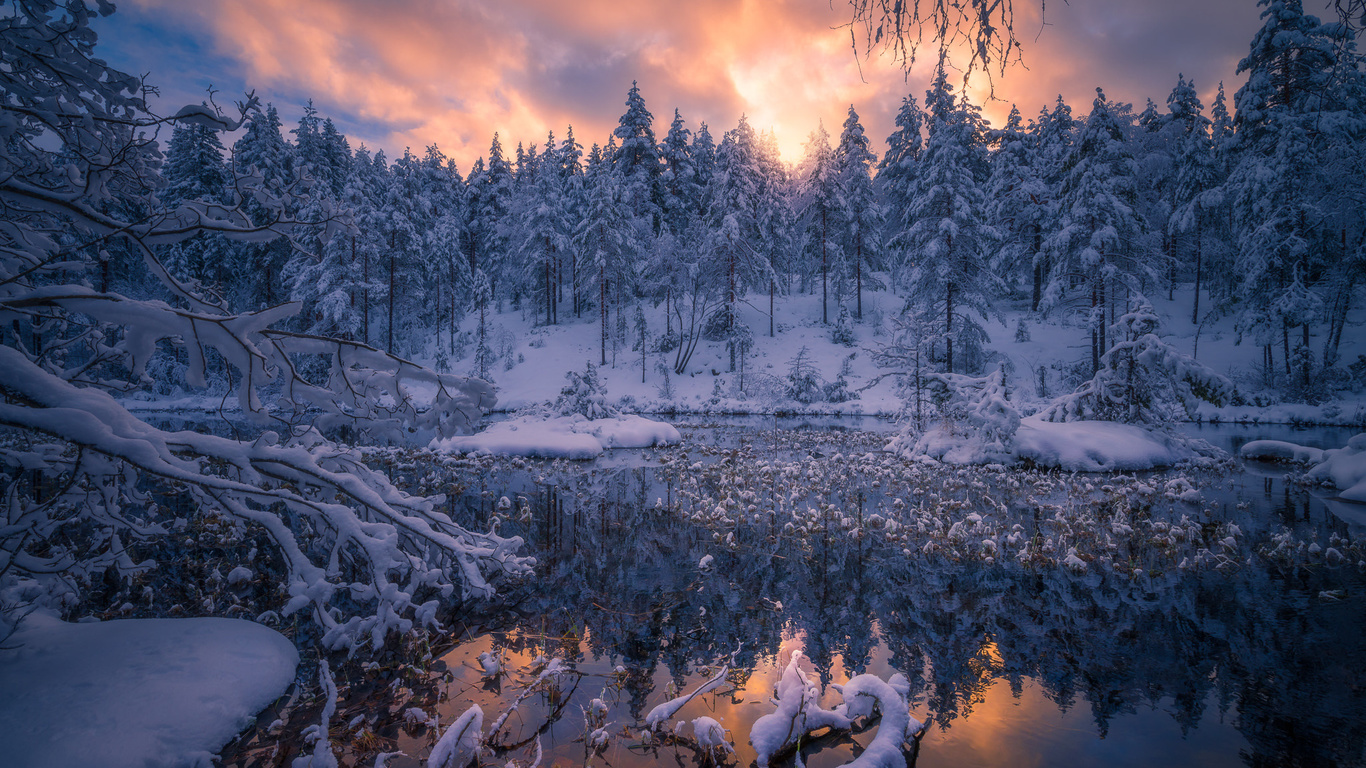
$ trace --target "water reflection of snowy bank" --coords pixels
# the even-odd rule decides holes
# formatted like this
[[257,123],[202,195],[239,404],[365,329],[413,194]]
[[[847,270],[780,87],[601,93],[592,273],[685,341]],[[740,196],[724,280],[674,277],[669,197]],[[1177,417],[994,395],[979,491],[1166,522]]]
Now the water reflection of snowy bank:
[[[776,430],[733,431],[713,449],[693,434],[682,449],[648,454],[648,466],[586,472],[567,463],[482,459],[449,460],[448,470],[466,486],[456,514],[525,537],[539,561],[537,581],[508,593],[507,611],[488,620],[497,631],[448,654],[455,675],[443,723],[474,702],[496,713],[510,696],[479,685],[477,653],[500,648],[512,673],[542,654],[565,658],[584,677],[567,705],[547,695],[544,710],[524,702],[518,718],[532,734],[558,706],[560,717],[541,733],[548,755],[577,762],[585,758],[583,707],[602,698],[613,738],[604,759],[617,766],[671,760],[638,732],[651,707],[698,683],[743,640],[731,685],[678,713],[683,721],[707,715],[728,728],[741,766],[755,758],[746,738],[792,650],[803,649],[820,684],[839,683],[860,672],[908,674],[915,715],[935,722],[920,752],[920,766],[968,760],[998,764],[1131,761],[1140,764],[1356,764],[1366,748],[1366,672],[1357,661],[1366,650],[1361,545],[1344,522],[1309,502],[1305,489],[1270,478],[1208,470],[1127,475],[1076,475],[915,466],[878,451],[879,436]],[[805,759],[808,765],[840,765],[874,736],[871,730],[815,743]],[[405,750],[420,755],[425,743],[416,735]],[[686,763],[701,757],[675,744]]]

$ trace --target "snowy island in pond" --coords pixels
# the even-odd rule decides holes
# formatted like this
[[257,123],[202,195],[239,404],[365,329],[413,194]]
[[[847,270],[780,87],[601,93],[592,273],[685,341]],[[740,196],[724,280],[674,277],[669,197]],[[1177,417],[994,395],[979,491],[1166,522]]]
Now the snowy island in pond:
[[1344,448],[1325,450],[1282,441],[1270,440],[1251,441],[1242,446],[1241,451],[1244,458],[1306,464],[1305,480],[1331,485],[1339,489],[1339,497],[1343,500],[1366,503],[1366,432],[1352,437]]
[[209,766],[215,753],[287,689],[294,678],[299,656],[291,642],[280,633],[249,621],[221,618],[135,619],[93,623],[70,623],[36,612],[27,617],[0,650],[0,715],[5,740],[2,762],[31,768]]
[[633,415],[620,415],[592,420],[580,414],[561,416],[528,414],[494,424],[474,435],[436,440],[431,445],[432,450],[449,453],[474,453],[585,460],[595,458],[610,448],[638,448],[680,443],[681,435],[673,425]]
[[568,382],[550,408],[535,408],[512,419],[494,424],[474,435],[435,440],[431,445],[433,451],[450,453],[473,453],[584,460],[596,458],[609,448],[640,448],[680,443],[681,435],[672,425],[633,415],[624,415],[608,403],[607,394],[598,377],[596,367],[589,363],[583,372],[570,371],[565,375]]

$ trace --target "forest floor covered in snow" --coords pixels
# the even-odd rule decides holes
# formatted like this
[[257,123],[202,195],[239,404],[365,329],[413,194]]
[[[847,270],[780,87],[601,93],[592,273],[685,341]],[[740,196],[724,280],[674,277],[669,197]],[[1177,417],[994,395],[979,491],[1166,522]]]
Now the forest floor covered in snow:
[[[865,291],[863,320],[850,317],[852,340],[846,344],[833,341],[841,308],[831,299],[828,325],[822,322],[820,293],[780,296],[776,302],[774,336],[769,338],[768,297],[752,295],[740,306],[739,318],[754,334],[753,350],[732,371],[725,342],[702,340],[682,375],[674,374],[675,351],[658,351],[658,341],[669,330],[678,333],[676,320],[666,325],[664,307],[644,306],[648,341],[643,363],[634,329],[615,348],[609,338],[606,366],[601,363],[601,327],[595,310],[577,318],[563,311],[557,325],[542,325],[534,312],[504,308],[489,315],[487,333],[496,358],[489,374],[498,395],[497,411],[514,412],[555,401],[569,373],[594,363],[612,403],[627,413],[783,413],[894,415],[903,407],[895,375],[875,362],[875,352],[891,341],[892,323],[905,301],[887,291]],[[1202,406],[1198,415],[1204,421],[1366,425],[1366,381],[1352,381],[1313,404],[1287,401],[1287,393],[1265,386],[1260,368],[1262,347],[1239,341],[1230,317],[1191,323],[1190,287],[1180,286],[1173,301],[1154,299],[1163,339],[1234,382],[1241,401],[1224,407]],[[1089,332],[1078,317],[1060,312],[1041,318],[1023,297],[1000,302],[1001,316],[983,322],[989,337],[981,363],[987,371],[1003,365],[1012,400],[1025,414],[1074,389],[1090,375]],[[171,397],[127,401],[131,409],[167,411],[233,409],[232,394],[187,392]],[[452,373],[472,374],[478,317],[471,314],[461,324],[462,343],[448,364]],[[823,390],[799,401],[790,396],[790,377],[800,356]],[[1366,334],[1347,332],[1341,344],[1342,371],[1366,353]],[[1366,325],[1366,309],[1352,312],[1349,328]],[[436,365],[436,341],[417,361]]]

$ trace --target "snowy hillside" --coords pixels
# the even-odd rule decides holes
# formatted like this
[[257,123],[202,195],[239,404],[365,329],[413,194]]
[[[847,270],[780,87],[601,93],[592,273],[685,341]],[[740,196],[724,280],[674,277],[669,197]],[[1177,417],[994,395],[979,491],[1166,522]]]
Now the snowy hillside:
[[[850,323],[855,341],[847,345],[832,341],[837,323],[821,324],[820,295],[799,294],[777,299],[775,337],[768,337],[767,296],[750,296],[739,318],[754,331],[754,346],[743,367],[730,371],[725,341],[702,341],[682,377],[672,373],[674,352],[659,352],[655,340],[666,331],[663,307],[644,307],[649,337],[644,380],[637,336],[630,333],[614,354],[609,344],[608,363],[597,370],[610,398],[629,412],[649,413],[672,412],[747,413],[791,412],[896,415],[902,404],[894,374],[876,364],[876,352],[891,339],[891,318],[906,302],[887,290],[865,294],[865,321]],[[1153,301],[1162,319],[1165,337],[1173,346],[1233,380],[1246,404],[1201,410],[1204,419],[1353,423],[1366,422],[1366,392],[1341,392],[1324,406],[1268,405],[1279,398],[1259,384],[1261,347],[1238,343],[1231,318],[1198,325],[1191,323],[1190,286],[1182,285],[1172,301]],[[562,318],[560,325],[540,325],[516,310],[490,314],[491,334],[507,343],[489,373],[498,397],[497,410],[510,412],[555,400],[565,382],[565,373],[600,361],[600,328],[595,316]],[[991,366],[1005,364],[1011,395],[1026,411],[1076,387],[1087,373],[1087,330],[1074,320],[1055,316],[1039,320],[1023,298],[1001,303],[1002,319],[985,322]],[[835,402],[819,396],[806,403],[792,397],[794,365],[803,348],[819,384],[832,384],[844,373],[846,400]],[[1352,360],[1366,352],[1366,335],[1352,334],[1343,339],[1343,359]],[[453,372],[469,373],[474,352],[451,363]],[[1349,321],[1356,327],[1366,320],[1366,311],[1355,311]],[[478,319],[472,316],[461,327],[473,334]],[[1028,338],[1016,336],[1022,322]]]

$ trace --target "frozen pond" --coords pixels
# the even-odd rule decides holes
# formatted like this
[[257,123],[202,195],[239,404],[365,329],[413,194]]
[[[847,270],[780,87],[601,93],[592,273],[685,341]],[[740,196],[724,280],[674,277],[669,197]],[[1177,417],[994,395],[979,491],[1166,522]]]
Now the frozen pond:
[[[879,451],[888,431],[875,419],[854,427],[847,418],[775,424],[772,420],[681,422],[686,442],[678,449],[623,452],[591,464],[497,459],[400,460],[396,468],[424,492],[452,492],[452,514],[462,522],[522,535],[539,562],[536,581],[506,588],[500,603],[457,628],[457,642],[419,674],[381,668],[356,677],[336,721],[366,720],[347,744],[349,764],[370,765],[377,749],[406,751],[389,766],[418,766],[435,741],[435,729],[401,721],[408,707],[438,714],[442,727],[477,703],[487,727],[515,701],[484,764],[531,763],[539,740],[545,765],[706,765],[689,724],[679,736],[643,733],[643,719],[653,707],[706,681],[740,647],[726,684],[687,703],[673,722],[707,716],[720,722],[736,752],[719,756],[721,764],[751,765],[750,727],[764,713],[782,670],[797,649],[827,708],[840,702],[833,686],[861,672],[910,678],[912,713],[932,723],[914,758],[917,766],[1128,765],[1360,765],[1366,762],[1366,553],[1357,509],[1285,481],[1285,467],[1228,465],[1193,471],[1110,476],[947,469],[910,465]],[[1227,449],[1262,436],[1341,446],[1350,430],[1289,433],[1288,428],[1220,426],[1190,429]],[[836,766],[852,760],[876,733],[876,726],[804,741],[801,760],[808,766]],[[572,671],[535,683],[544,659],[562,659]],[[501,671],[488,676],[480,655],[496,657]]]

